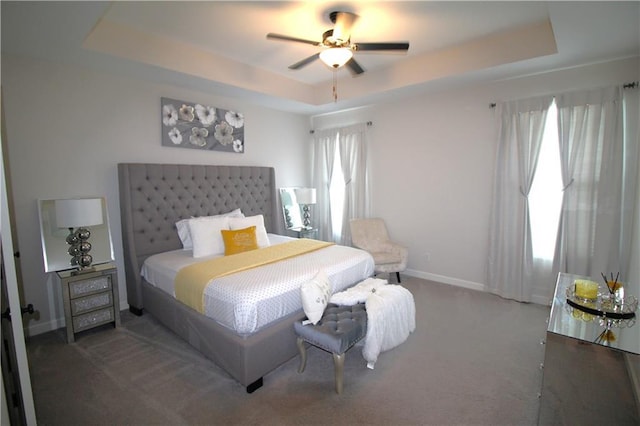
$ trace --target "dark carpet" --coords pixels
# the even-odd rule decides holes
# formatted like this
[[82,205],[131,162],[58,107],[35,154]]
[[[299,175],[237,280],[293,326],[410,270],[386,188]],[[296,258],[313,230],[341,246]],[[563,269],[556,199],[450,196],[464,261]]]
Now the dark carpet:
[[416,305],[416,330],[403,345],[381,354],[373,370],[367,369],[359,347],[355,347],[346,355],[343,395],[334,392],[333,361],[330,354],[313,347],[308,350],[307,368],[303,374],[297,374],[299,358],[294,358],[264,377],[264,386],[252,394],[149,315],[136,317],[123,310],[121,328],[107,326],[78,335],[75,343],[67,345],[63,329],[28,338],[27,345],[37,417],[39,425],[170,425],[265,424],[284,425],[333,424],[428,425],[533,425],[537,423],[544,347],[540,343],[545,335],[548,307],[510,301],[488,294],[405,276],[402,284],[413,293]]

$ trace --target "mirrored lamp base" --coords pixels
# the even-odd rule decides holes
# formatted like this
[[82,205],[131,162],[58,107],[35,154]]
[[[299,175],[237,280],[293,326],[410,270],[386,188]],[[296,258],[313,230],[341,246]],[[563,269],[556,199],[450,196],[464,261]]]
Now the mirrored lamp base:
[[78,270],[73,273],[74,275],[80,273],[89,272],[95,269],[90,267],[93,260],[92,256],[89,253],[92,247],[88,240],[91,234],[89,229],[81,227],[74,231],[73,228],[69,228],[69,234],[66,239],[66,242],[70,245],[68,252],[71,257],[69,265],[78,267]]
[[302,206],[303,214],[303,224],[304,228],[309,229],[311,228],[311,217],[309,205],[304,205]]

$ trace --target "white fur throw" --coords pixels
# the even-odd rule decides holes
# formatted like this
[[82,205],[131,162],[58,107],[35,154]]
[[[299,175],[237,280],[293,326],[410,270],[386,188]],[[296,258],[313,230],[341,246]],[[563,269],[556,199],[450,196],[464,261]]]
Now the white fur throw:
[[379,353],[393,348],[404,342],[415,329],[415,305],[413,295],[406,289],[399,285],[385,285],[373,292],[366,300],[366,308],[368,321],[366,339],[363,351],[363,356],[367,362],[367,367],[373,369]]
[[372,278],[368,278],[358,284],[343,291],[335,294],[330,299],[330,303],[349,306],[359,303],[365,303],[369,295],[382,286],[388,284],[387,280]]
[[408,290],[399,285],[389,285],[386,280],[370,278],[342,292],[334,294],[330,299],[331,303],[342,305],[350,305],[365,302],[367,314],[367,332],[362,353],[368,368],[373,369],[378,356],[382,352],[393,348],[404,342],[415,329],[415,304],[413,296]]

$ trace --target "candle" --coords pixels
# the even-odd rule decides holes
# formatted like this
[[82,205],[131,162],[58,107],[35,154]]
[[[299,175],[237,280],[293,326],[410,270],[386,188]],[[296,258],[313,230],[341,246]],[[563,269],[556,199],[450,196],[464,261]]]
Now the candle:
[[591,300],[596,300],[598,292],[598,283],[593,281],[587,280],[575,280],[575,296],[582,299]]

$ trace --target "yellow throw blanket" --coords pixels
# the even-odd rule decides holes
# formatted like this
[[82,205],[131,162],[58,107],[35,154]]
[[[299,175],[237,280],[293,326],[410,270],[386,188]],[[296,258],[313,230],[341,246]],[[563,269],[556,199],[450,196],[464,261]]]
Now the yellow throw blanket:
[[201,313],[205,312],[203,298],[205,288],[211,280],[231,274],[286,259],[303,254],[318,250],[333,244],[328,242],[309,239],[299,239],[293,241],[227,256],[211,259],[187,266],[179,270],[174,281],[175,294],[177,299]]

